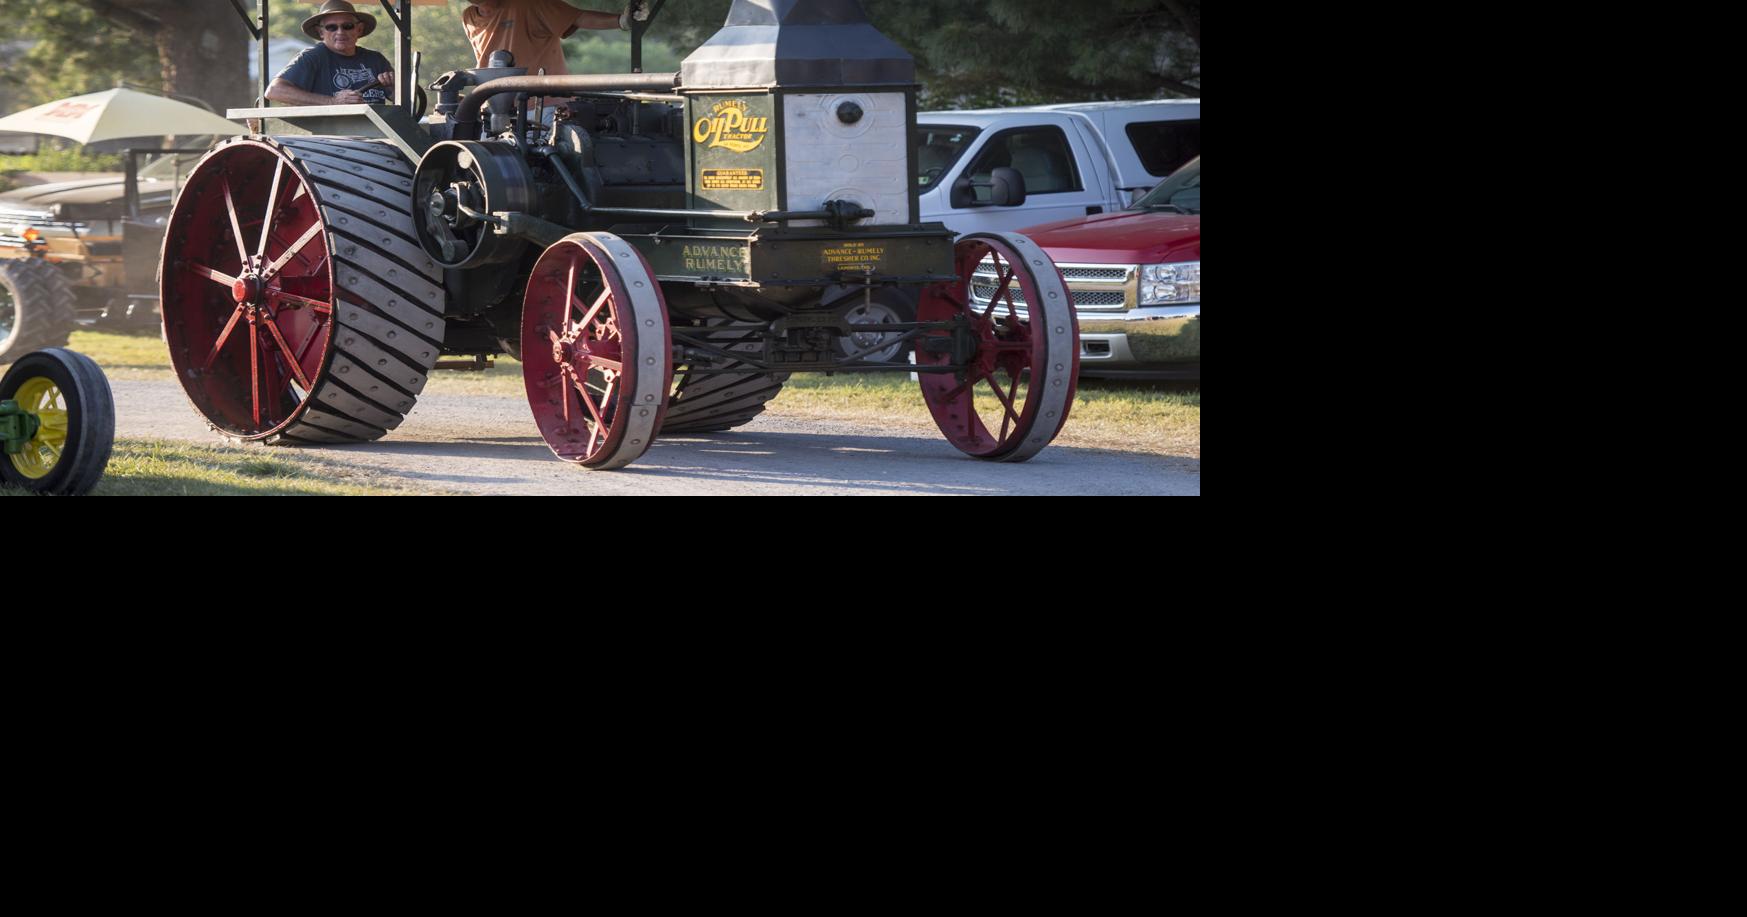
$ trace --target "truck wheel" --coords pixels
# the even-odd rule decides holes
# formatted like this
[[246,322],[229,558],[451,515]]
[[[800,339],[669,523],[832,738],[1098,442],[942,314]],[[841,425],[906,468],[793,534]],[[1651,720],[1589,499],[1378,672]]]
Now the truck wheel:
[[649,450],[661,425],[673,374],[672,345],[666,302],[647,260],[624,240],[609,233],[574,233],[547,249],[535,265],[528,282],[522,320],[524,382],[534,418],[549,447],[560,459],[597,470],[612,470],[631,464]]
[[[883,288],[874,292],[873,296],[849,313],[848,318],[852,325],[869,324],[897,324],[915,322],[916,303],[902,291],[890,288]],[[868,353],[863,353],[883,340],[895,340],[903,336],[899,333],[862,333],[840,338],[838,342],[838,357],[843,360],[860,353],[862,361],[874,363],[905,363],[912,346],[909,342],[892,344],[886,348]]]
[[100,480],[112,451],[114,435],[114,404],[109,382],[95,363],[83,355],[63,349],[47,349],[23,356],[0,381],[0,401],[11,400],[38,419],[40,427],[19,453],[0,456],[0,481],[37,492],[61,495],[81,495],[89,492]]
[[56,266],[35,258],[0,261],[0,366],[34,351],[64,345],[76,323],[76,297],[72,288]]
[[[661,435],[697,434],[728,431],[748,423],[764,411],[769,402],[776,398],[789,378],[787,374],[742,373],[694,374],[688,371],[680,375],[669,403]],[[688,328],[688,334],[702,338],[713,346],[728,351],[745,351],[762,353],[762,344],[752,341],[750,336],[729,332],[720,334]],[[741,364],[728,364],[721,368],[732,370]],[[698,328],[707,328],[710,322],[703,322]]]
[[238,440],[289,444],[354,443],[376,440],[404,421],[440,355],[445,328],[442,271],[420,248],[412,221],[413,167],[388,143],[336,137],[244,137],[222,144],[195,167],[170,217],[161,268],[161,306],[172,363],[190,400],[216,431]]
[[[957,374],[920,374],[923,396],[940,430],[956,448],[974,457],[992,461],[1023,462],[1035,456],[1053,440],[1065,423],[1075,395],[1079,370],[1079,345],[1076,314],[1064,280],[1050,257],[1027,237],[1014,233],[976,233],[961,237],[954,250],[958,281],[924,287],[919,302],[920,322],[965,322],[974,336],[974,353],[965,364],[953,364],[952,346],[916,349],[918,366],[961,366]],[[988,306],[978,309],[968,295],[975,271],[990,261],[1001,279]],[[951,339],[953,334],[941,330],[930,337]]]

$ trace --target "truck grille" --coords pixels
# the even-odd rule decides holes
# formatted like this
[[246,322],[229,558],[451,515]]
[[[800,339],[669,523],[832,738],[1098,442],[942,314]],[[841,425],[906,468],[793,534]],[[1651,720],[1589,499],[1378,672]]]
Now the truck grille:
[[[1122,265],[1089,265],[1059,264],[1060,268],[1072,294],[1077,311],[1107,313],[1127,311],[1138,298],[1137,280],[1138,267]],[[1000,276],[991,259],[986,259],[973,274],[970,297],[976,306],[986,306],[998,290]],[[1022,318],[1026,317],[1025,308],[1027,304],[1022,290],[1016,284],[1012,289],[1014,304]]]

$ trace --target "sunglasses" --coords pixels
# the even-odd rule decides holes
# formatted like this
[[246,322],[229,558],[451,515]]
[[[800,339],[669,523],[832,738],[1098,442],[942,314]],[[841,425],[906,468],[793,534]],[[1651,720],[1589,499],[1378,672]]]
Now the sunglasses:
[[357,29],[357,23],[353,22],[352,23],[334,24],[327,24],[323,26],[324,30],[331,33],[343,30],[349,32]]

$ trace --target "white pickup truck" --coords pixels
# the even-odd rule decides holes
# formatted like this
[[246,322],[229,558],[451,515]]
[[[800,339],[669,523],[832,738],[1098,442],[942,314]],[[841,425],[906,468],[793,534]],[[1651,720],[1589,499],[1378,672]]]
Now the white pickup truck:
[[[1123,210],[1200,152],[1199,99],[1091,103],[975,111],[926,112],[918,115],[917,140],[921,221],[943,223],[958,234],[993,230],[1006,231]],[[856,325],[913,322],[916,304],[910,295],[886,290],[849,317]],[[899,336],[873,333],[842,338],[845,356]],[[1107,289],[1078,289],[1076,276],[1067,277],[1078,301],[1089,305],[1111,296]],[[870,357],[877,361],[903,361],[906,348],[897,344]],[[1015,171],[1022,180],[1024,194],[1011,180]]]
[[[976,111],[925,112],[918,116],[918,165],[921,181],[921,217],[924,222],[941,221],[958,233],[991,230],[1007,230],[1122,210],[1200,153],[1199,99],[1093,103]],[[1014,169],[1024,178],[1024,202],[1005,206],[992,182],[997,169]]]

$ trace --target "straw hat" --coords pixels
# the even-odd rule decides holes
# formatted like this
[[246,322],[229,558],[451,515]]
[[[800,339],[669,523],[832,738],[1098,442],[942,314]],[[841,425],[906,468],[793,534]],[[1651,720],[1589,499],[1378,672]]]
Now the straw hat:
[[355,16],[362,24],[360,38],[370,35],[376,29],[377,19],[370,14],[358,12],[348,0],[328,0],[322,6],[319,12],[304,21],[302,28],[305,33],[317,41],[322,40],[320,24],[322,19],[328,16],[338,14],[349,14]]

